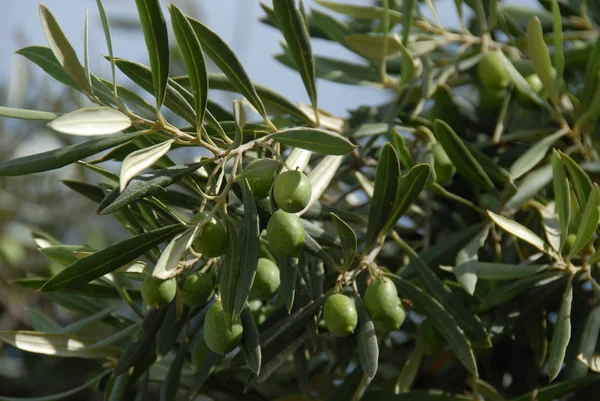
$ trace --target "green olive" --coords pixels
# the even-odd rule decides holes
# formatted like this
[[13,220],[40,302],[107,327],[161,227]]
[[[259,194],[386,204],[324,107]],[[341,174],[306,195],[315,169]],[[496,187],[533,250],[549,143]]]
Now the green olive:
[[205,341],[204,337],[199,337],[194,343],[192,347],[191,354],[192,365],[197,372],[201,368],[206,357],[208,353],[209,349]]
[[212,305],[205,316],[204,327],[204,338],[209,349],[217,354],[224,355],[230,352],[240,344],[243,332],[243,328],[239,320],[233,322],[231,328],[227,327],[225,320],[222,304],[220,300]]
[[568,234],[564,244],[563,247],[562,253],[565,254],[569,254],[575,243],[577,236],[575,233],[572,233]]
[[182,288],[184,303],[191,307],[201,307],[208,303],[214,294],[214,284],[212,279],[209,275],[201,273],[194,273],[187,276]]
[[392,315],[396,310],[397,305],[400,303],[396,287],[389,278],[377,278],[371,282],[367,288],[364,298],[366,309],[372,319],[377,319],[381,317],[386,317]]
[[492,50],[494,51],[489,51],[484,54],[478,66],[478,75],[481,82],[484,87],[500,89],[508,87],[512,80],[504,63],[503,59],[504,57],[499,50]]
[[338,337],[345,337],[353,333],[357,325],[358,317],[355,303],[352,299],[342,294],[334,294],[329,297],[325,303],[323,312],[326,328],[333,334]]
[[[543,84],[541,80],[537,74],[530,74],[525,78],[535,93],[541,95],[544,89]],[[522,91],[516,90],[516,98],[522,105],[530,107],[535,105],[535,102]]]
[[[274,176],[272,172],[268,172],[263,175],[259,176],[255,176],[247,178],[248,183],[250,187],[251,192],[255,199],[260,200],[266,198],[269,194],[274,181]],[[265,162],[263,159],[255,159],[249,163],[247,167],[257,166]]]
[[279,257],[297,257],[304,245],[305,237],[305,231],[299,218],[294,214],[286,212],[282,210],[277,210],[270,218],[267,225],[267,240],[273,252]]
[[[192,246],[200,253],[208,257],[217,257],[222,255],[225,253],[227,245],[227,235],[225,225],[219,220],[212,216],[208,222],[203,225],[202,231],[195,239]],[[196,222],[202,221],[210,217],[210,212],[201,212],[194,216],[191,221]]]
[[263,258],[259,258],[256,273],[252,286],[250,294],[253,298],[264,299],[270,299],[280,286],[280,273],[276,264],[269,259]]
[[423,343],[423,352],[427,355],[435,355],[440,353],[443,349],[445,345],[446,341],[444,338],[434,326],[429,318],[427,318],[418,326],[418,336],[422,339]]
[[273,192],[274,199],[278,207],[289,213],[294,213],[299,212],[305,208],[308,204],[310,199],[312,190],[310,182],[305,174],[299,171],[286,171],[278,176],[275,181]]
[[406,313],[400,302],[399,302],[390,314],[389,311],[387,314],[379,316],[378,318],[373,319],[373,321],[376,331],[386,333],[390,331],[396,330],[400,328],[404,321],[406,317]]
[[175,297],[177,288],[177,284],[175,278],[164,280],[160,280],[149,275],[145,277],[142,286],[142,296],[149,308],[160,307],[169,304]]
[[490,113],[498,113],[501,108],[505,98],[508,94],[508,90],[504,89],[500,89],[485,87],[479,87],[479,105],[481,108],[483,110]]
[[455,174],[456,168],[439,142],[436,142],[432,147],[432,151],[434,162],[434,168],[436,177],[436,181],[440,183],[447,182]]

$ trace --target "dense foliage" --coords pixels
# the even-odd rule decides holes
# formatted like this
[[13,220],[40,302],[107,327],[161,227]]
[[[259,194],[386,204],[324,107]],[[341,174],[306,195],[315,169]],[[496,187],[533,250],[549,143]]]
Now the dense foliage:
[[[117,220],[131,235],[102,249],[64,244],[44,232],[33,231],[33,239],[44,255],[62,266],[42,276],[30,273],[11,284],[39,291],[61,306],[82,313],[82,319],[63,327],[41,312],[31,315],[32,330],[0,331],[0,339],[21,351],[91,360],[89,382],[72,384],[73,390],[43,399],[60,399],[90,388],[111,400],[144,398],[155,392],[163,400],[192,399],[201,394],[216,400],[515,400],[596,399],[600,386],[600,355],[596,350],[600,331],[599,238],[600,205],[598,143],[600,108],[600,8],[597,2],[581,0],[540,0],[540,8],[529,9],[492,0],[454,1],[462,25],[458,30],[440,25],[435,1],[386,0],[360,6],[319,0],[320,9],[308,10],[294,0],[274,0],[262,20],[283,34],[283,52],[275,58],[298,72],[312,105],[297,105],[267,87],[253,83],[228,45],[204,24],[169,5],[171,39],[159,0],[135,0],[149,55],[150,66],[113,56],[109,20],[98,0],[113,79],[101,79],[89,70],[87,41],[82,63],[50,11],[42,5],[39,12],[50,47],[32,46],[17,51],[52,77],[85,96],[90,106],[64,114],[0,107],[2,117],[44,121],[59,134],[88,137],[60,149],[0,162],[0,176],[23,176],[76,164],[101,176],[103,182],[63,181],[76,193],[97,203],[96,214]],[[364,105],[345,116],[334,116],[318,108],[317,78],[345,84],[375,86],[392,99],[379,105]],[[339,44],[365,59],[360,65],[311,53],[313,38]],[[239,95],[229,110],[209,98],[209,88]],[[188,75],[170,77],[171,45],[176,46]],[[136,89],[116,83],[116,68],[137,85]],[[181,165],[170,151],[177,149],[188,150]],[[207,73],[209,59],[222,73]],[[152,95],[151,103],[137,89]]]

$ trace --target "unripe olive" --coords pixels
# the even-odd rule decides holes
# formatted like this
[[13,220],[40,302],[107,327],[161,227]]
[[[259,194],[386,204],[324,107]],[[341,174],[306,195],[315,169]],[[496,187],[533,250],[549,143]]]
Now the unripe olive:
[[402,306],[401,302],[399,302],[391,313],[389,313],[382,315],[377,318],[373,319],[373,321],[376,331],[386,333],[395,330],[399,329],[405,320],[406,316],[406,312]]
[[199,337],[194,343],[192,347],[191,354],[192,365],[197,372],[201,368],[209,350],[208,346],[206,344],[204,337]]
[[441,352],[445,345],[446,341],[436,328],[432,324],[430,319],[426,318],[418,327],[418,336],[420,336],[423,342],[423,350],[424,354],[429,355],[435,355]]
[[577,237],[578,236],[574,233],[569,233],[571,234],[568,234],[563,247],[562,253],[565,254],[569,254],[574,245]]
[[503,102],[505,98],[508,94],[508,90],[504,89],[500,89],[485,87],[479,87],[479,105],[481,108],[483,110],[490,113],[495,113],[499,112],[502,106]]
[[448,181],[455,174],[456,168],[439,142],[436,142],[432,147],[432,152],[434,160],[434,168],[437,182],[442,183]]
[[[269,194],[274,181],[274,177],[272,173],[267,173],[263,175],[247,178],[248,183],[252,194],[255,199],[260,200],[266,198]],[[249,163],[247,167],[262,163],[262,159],[255,159]]]
[[145,277],[142,286],[142,296],[149,308],[164,306],[170,303],[175,298],[177,287],[176,279],[174,278],[163,280],[158,279],[149,275]]
[[226,324],[222,304],[220,300],[212,305],[205,316],[204,327],[204,339],[209,349],[217,354],[224,355],[230,352],[240,344],[243,332],[243,328],[239,320],[232,322],[232,326],[230,330]]
[[396,308],[400,301],[396,287],[390,279],[386,278],[377,278],[370,283],[365,293],[364,299],[366,309],[372,319],[376,319],[389,316],[396,312]]
[[270,299],[280,286],[280,273],[276,264],[268,258],[259,258],[255,277],[252,286],[250,294],[253,298],[264,299]]
[[286,171],[278,176],[275,181],[273,192],[274,199],[279,208],[289,213],[295,213],[301,211],[308,205],[311,195],[312,190],[310,182],[305,174],[299,171]]
[[294,214],[286,212],[282,210],[277,210],[270,218],[267,225],[267,240],[273,252],[279,257],[297,257],[304,245],[305,237],[305,232],[299,217]]
[[482,85],[486,87],[500,89],[508,87],[512,80],[506,68],[503,60],[503,56],[499,50],[492,50],[494,51],[489,51],[484,54],[478,66],[478,75]]
[[183,285],[182,291],[184,303],[193,308],[202,306],[208,303],[214,294],[214,284],[212,279],[209,275],[201,273],[194,273],[189,275],[188,275]]
[[323,313],[326,327],[331,333],[338,337],[345,337],[353,333],[357,325],[358,320],[358,316],[354,300],[342,294],[334,294],[329,297],[325,303]]
[[[224,224],[213,216],[208,222],[203,225],[201,233],[195,239],[192,246],[200,253],[208,257],[215,257],[223,255],[225,253],[227,244],[227,234]],[[194,216],[191,221],[196,222],[206,219],[210,216],[210,212],[201,212]]]
[[[525,78],[535,93],[541,94],[544,88],[541,80],[537,74],[530,74]],[[517,89],[516,94],[517,99],[523,106],[532,106],[536,103],[524,93],[518,90]]]

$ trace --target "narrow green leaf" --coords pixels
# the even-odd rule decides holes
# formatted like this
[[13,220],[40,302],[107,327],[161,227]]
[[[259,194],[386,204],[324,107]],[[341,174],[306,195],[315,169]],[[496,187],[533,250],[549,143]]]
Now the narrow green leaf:
[[588,314],[584,328],[581,333],[581,337],[578,348],[576,361],[572,365],[568,375],[570,379],[584,377],[588,374],[590,362],[594,356],[595,350],[597,345],[600,332],[600,306],[596,305]]
[[89,136],[104,135],[113,134],[124,130],[130,127],[132,123],[130,118],[119,111],[109,107],[93,107],[80,109],[60,116],[48,124],[49,127],[56,131],[70,135]]
[[592,183],[589,177],[581,167],[571,158],[560,150],[558,151],[570,177],[570,182],[575,192],[579,203],[580,209],[584,209],[592,190]]
[[510,174],[513,179],[517,179],[535,167],[544,157],[552,145],[559,139],[566,134],[566,131],[562,129],[537,142],[525,152],[511,165]]
[[571,307],[573,296],[572,280],[569,280],[563,296],[558,316],[553,333],[550,350],[548,358],[548,376],[551,383],[558,375],[562,367],[566,352],[566,349],[569,343],[571,335],[571,322],[570,318],[571,312]]
[[112,89],[114,93],[115,99],[118,99],[118,91],[116,81],[116,76],[114,58],[111,34],[109,21],[103,4],[102,0],[96,0],[97,6],[100,16],[105,36],[106,42],[111,64],[112,81],[113,85]]
[[[464,285],[465,277],[470,274],[474,274],[477,278],[487,280],[508,280],[524,278],[540,272],[548,268],[546,265],[506,264],[474,261],[470,261],[456,266],[453,270],[459,282]],[[467,285],[467,292],[473,295],[474,285]]]
[[516,68],[510,60],[501,52],[497,53],[500,55],[506,69],[506,70],[515,86],[516,90],[525,95],[528,99],[532,100],[535,104],[546,107],[546,108],[551,110],[546,101],[543,100]]
[[393,212],[397,197],[397,192],[400,175],[400,168],[398,156],[392,145],[388,143],[383,147],[377,166],[374,190],[369,209],[369,216],[366,239],[365,250],[370,249],[375,243],[379,235],[381,234]]
[[234,315],[235,302],[236,296],[238,279],[240,275],[241,254],[240,251],[240,239],[231,219],[226,219],[227,223],[227,247],[220,273],[219,290],[223,307],[224,315],[227,326],[231,327]]
[[242,188],[244,211],[240,235],[240,269],[235,298],[234,307],[234,316],[238,316],[242,311],[248,298],[256,273],[260,253],[259,249],[260,245],[259,237],[260,233],[259,218],[255,201],[249,186],[248,181],[245,179],[239,182]]
[[546,285],[563,277],[563,273],[559,270],[553,270],[547,270],[500,287],[490,293],[483,298],[479,307],[479,312],[484,312],[498,306],[502,305],[535,287]]
[[52,395],[36,397],[8,397],[0,396],[0,401],[55,401],[59,400],[66,399],[79,393],[86,389],[94,387],[100,380],[110,372],[109,370],[106,370],[81,385],[66,391]]
[[58,117],[60,115],[50,112],[13,108],[0,106],[0,116],[4,117],[21,119],[28,120],[52,120]]
[[418,273],[424,286],[438,303],[443,304],[453,318],[475,345],[485,347],[490,347],[491,343],[488,334],[478,316],[473,314],[451,290],[416,253],[411,247],[404,243],[402,247],[415,264]]
[[89,351],[84,348],[97,340],[93,339],[60,333],[46,333],[30,331],[1,331],[0,336],[1,340],[23,351],[41,354],[66,357],[88,358],[93,359],[119,355],[120,349],[116,347],[107,346]]
[[569,224],[571,217],[571,191],[562,160],[558,152],[554,149],[552,157],[553,186],[555,197],[555,208],[559,218],[560,224],[560,233],[561,235],[560,246],[561,251],[569,233]]
[[384,232],[386,232],[394,227],[399,219],[401,218],[411,205],[415,202],[427,183],[431,170],[430,166],[427,164],[417,164],[410,169],[407,174],[401,176],[399,180],[396,197],[392,210],[392,213],[384,228]]
[[55,333],[60,332],[61,328],[57,323],[48,316],[41,311],[34,308],[27,307],[26,310],[29,321],[34,330],[38,332],[46,332]]
[[[346,3],[340,3],[322,0],[316,0],[317,3],[324,7],[342,14],[358,19],[377,20],[382,20],[384,13],[384,9],[379,7],[367,6],[362,6]],[[402,14],[393,10],[389,10],[389,19],[391,23],[402,23]]]
[[316,115],[318,116],[317,101],[317,92],[315,72],[315,63],[313,57],[310,40],[305,22],[300,12],[295,5],[295,0],[273,0],[273,9],[280,29],[283,34],[291,54],[299,71],[306,90]]
[[[283,114],[289,114],[308,124],[313,124],[312,120],[295,104],[278,93],[265,86],[255,83],[253,83],[256,91],[265,104],[268,109]],[[236,85],[232,84],[225,74],[221,73],[208,73],[208,84],[210,89],[227,91],[232,92],[239,93],[239,89]],[[190,86],[190,78],[187,76],[172,78],[176,82],[184,86]]]
[[591,375],[589,376],[566,381],[562,381],[545,387],[540,388],[516,398],[511,399],[510,401],[553,401],[571,393],[576,390],[583,388],[599,380],[600,376],[596,375]]
[[344,269],[348,270],[354,260],[357,250],[357,239],[356,235],[354,231],[350,226],[334,213],[330,213],[331,217],[335,224],[341,241],[342,249],[344,256]]
[[345,40],[349,48],[362,56],[374,61],[381,61],[386,58],[395,55],[401,51],[402,44],[395,35],[368,33],[357,33],[346,36]]
[[267,114],[263,104],[243,66],[229,46],[213,31],[197,20],[187,17],[191,24],[206,53],[211,59],[228,78],[239,90],[242,95],[251,103],[267,123]]
[[196,117],[196,126],[201,127],[203,122],[208,98],[208,92],[209,84],[205,60],[204,57],[202,47],[190,23],[178,7],[173,4],[170,7],[173,28],[178,45],[181,52],[188,71],[190,84],[194,98]]
[[587,110],[592,106],[594,97],[597,92],[598,84],[598,72],[600,65],[600,36],[596,41],[587,63],[585,71],[582,102],[583,110]]
[[137,258],[156,246],[180,232],[185,228],[180,225],[172,225],[141,234],[111,245],[86,257],[75,262],[47,281],[45,285],[40,289],[43,291],[56,291],[68,287],[75,287],[89,282],[113,271],[123,265]]
[[510,208],[518,208],[524,204],[524,203],[538,194],[540,190],[546,186],[551,181],[553,177],[552,167],[551,164],[547,164],[527,174],[518,184],[518,191],[507,201],[506,206]]
[[161,9],[160,0],[136,0],[136,4],[141,23],[148,52],[151,66],[153,87],[156,99],[156,107],[159,114],[162,105],[165,99],[169,70],[169,59],[170,53],[169,48],[167,26]]
[[359,297],[355,299],[358,313],[357,342],[358,351],[360,364],[366,376],[372,379],[376,375],[378,367],[379,353],[379,348],[374,325],[365,308],[364,302]]
[[481,166],[476,160],[460,138],[447,123],[436,119],[434,129],[436,138],[440,143],[459,173],[463,175],[470,182],[485,189],[493,189],[494,187],[492,182]]
[[600,191],[597,185],[593,183],[593,187],[582,215],[580,224],[576,235],[576,239],[569,253],[569,257],[579,254],[594,237],[600,218],[599,206],[600,200]]
[[85,71],[80,63],[74,50],[50,10],[44,5],[40,3],[40,16],[45,35],[56,58],[62,67],[75,82],[87,93],[91,94],[92,90],[87,79]]
[[67,86],[78,91],[82,90],[78,83],[65,71],[50,48],[42,46],[30,46],[17,50],[16,53],[21,55],[37,65],[50,76]]
[[84,68],[85,76],[89,86],[92,87],[91,78],[91,74],[89,64],[89,44],[88,15],[88,10],[86,9],[85,17],[84,32]]
[[122,192],[132,178],[153,165],[163,156],[167,154],[175,140],[171,139],[146,148],[143,148],[128,155],[122,162],[119,175],[120,179],[120,191]]
[[279,258],[278,263],[281,278],[280,293],[289,314],[291,312],[294,302],[296,294],[296,287],[298,272],[298,258]]
[[551,251],[547,243],[542,239],[526,227],[515,221],[494,213],[488,210],[488,215],[497,225],[510,234],[530,244],[542,252],[548,253]]
[[402,14],[403,18],[402,25],[402,42],[406,45],[409,41],[410,35],[410,31],[413,24],[414,18],[414,14],[413,14],[416,4],[416,0],[406,0],[402,2]]
[[529,55],[532,61],[534,71],[540,78],[544,86],[544,88],[555,105],[559,104],[559,96],[557,88],[555,84],[555,78],[548,49],[543,37],[543,32],[541,23],[539,18],[535,17],[527,24],[527,39]]
[[490,228],[490,225],[486,225],[482,230],[473,237],[466,246],[459,251],[456,257],[454,272],[457,280],[469,294],[473,295],[477,282],[478,277],[476,269],[468,266],[469,261],[470,262],[478,261],[478,252],[483,246],[488,236]]
[[391,274],[386,275],[391,278],[396,285],[400,294],[409,298],[414,302],[416,307],[424,313],[431,320],[435,327],[442,335],[446,339],[458,358],[466,369],[474,375],[478,376],[477,365],[473,351],[467,339],[451,313],[446,310],[443,305],[410,282]]
[[298,127],[296,128],[291,128],[279,131],[272,138],[282,144],[287,146],[300,148],[327,155],[346,155],[356,148],[356,145],[352,144],[348,139],[334,132],[313,128]]
[[259,334],[257,326],[251,311],[247,306],[241,311],[241,321],[243,329],[243,333],[241,345],[241,350],[247,365],[252,371],[258,375],[260,373],[261,363],[261,351]]
[[153,363],[156,358],[156,338],[169,309],[168,307],[157,308],[150,310],[145,316],[138,333],[134,339],[120,356],[113,371],[114,377],[127,372],[129,369],[145,359],[150,359]]
[[422,336],[418,336],[412,351],[406,360],[395,385],[395,393],[401,394],[409,392],[417,376],[423,355],[423,348],[424,348]]
[[115,135],[103,138],[96,139],[41,153],[0,162],[0,176],[15,176],[26,175],[60,168],[92,155],[125,143],[140,135],[140,131],[121,135]]
[[311,10],[310,21],[318,27],[328,39],[335,41],[345,47],[346,45],[344,38],[352,33],[352,28],[345,22],[335,18],[328,14],[315,9]]
[[202,160],[201,162],[189,165],[176,165],[168,168],[157,170],[142,174],[132,178],[123,192],[117,187],[107,195],[98,207],[97,213],[102,215],[112,213],[122,208],[138,199],[150,196],[163,194],[168,186],[190,175],[208,162]]
[[177,352],[175,357],[172,361],[166,376],[160,387],[160,401],[171,401],[176,399],[177,393],[180,383],[183,365],[186,359],[186,355],[187,347],[181,346]]
[[554,42],[555,64],[556,68],[555,87],[560,88],[563,77],[565,62],[565,58],[563,45],[563,34],[561,13],[558,0],[551,0],[551,7],[554,20],[553,24],[554,36]]

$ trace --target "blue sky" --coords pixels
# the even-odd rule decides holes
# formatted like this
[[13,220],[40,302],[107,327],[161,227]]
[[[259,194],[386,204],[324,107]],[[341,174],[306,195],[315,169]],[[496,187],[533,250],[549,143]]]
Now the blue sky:
[[[281,36],[277,31],[258,22],[263,13],[258,0],[180,0],[175,2],[185,11],[200,18],[216,31],[233,47],[253,80],[270,87],[294,101],[308,102],[308,98],[297,74],[273,60],[272,55],[280,51]],[[22,68],[22,64],[14,59],[21,58],[13,52],[24,45],[47,45],[39,19],[39,0],[20,0],[14,1],[0,13],[0,35],[7,39],[0,41],[0,79],[6,82],[11,76],[11,71]],[[110,77],[109,64],[100,56],[107,52],[100,20],[97,12],[95,0],[44,0],[45,4],[53,13],[81,57],[83,53],[84,12],[89,8],[90,54],[90,64],[95,73],[106,78]],[[346,110],[354,108],[361,104],[375,104],[383,99],[382,91],[374,88],[356,87],[320,81],[318,85],[320,107],[339,115],[346,115]],[[115,55],[146,63],[147,57],[141,31],[113,28],[113,44]],[[137,18],[134,0],[103,0],[110,19],[129,19],[133,21]],[[315,40],[313,46],[314,53],[361,62],[356,56],[339,46]],[[452,0],[437,1],[443,24],[457,26],[457,19]],[[306,7],[316,7],[315,1],[305,0]],[[344,0],[344,2],[360,4],[368,0]],[[32,69],[36,74],[40,73],[37,67]],[[120,82],[127,83],[126,78],[121,77]],[[163,1],[167,18],[166,6],[169,2]]]

